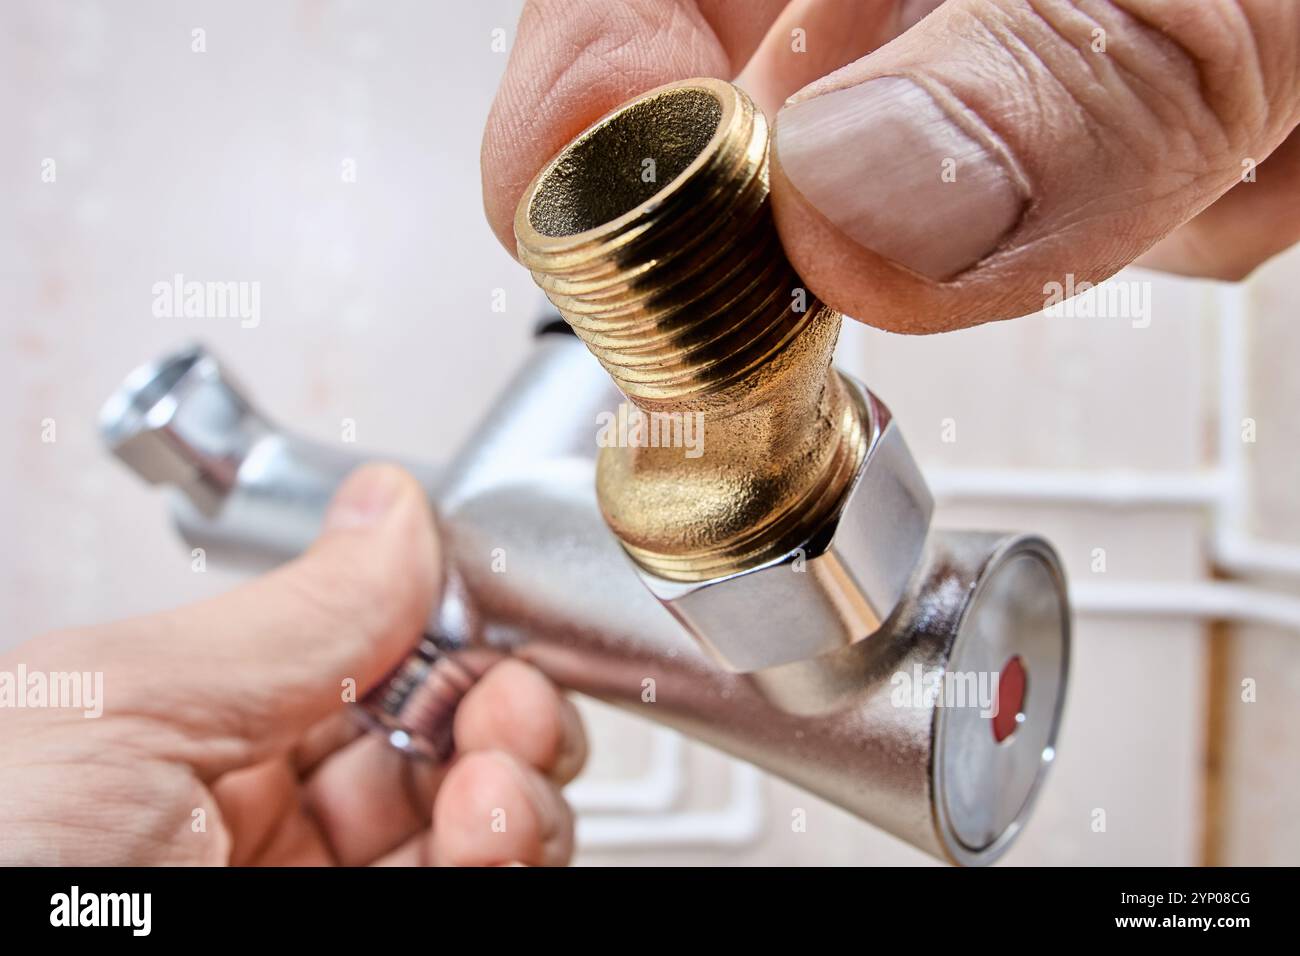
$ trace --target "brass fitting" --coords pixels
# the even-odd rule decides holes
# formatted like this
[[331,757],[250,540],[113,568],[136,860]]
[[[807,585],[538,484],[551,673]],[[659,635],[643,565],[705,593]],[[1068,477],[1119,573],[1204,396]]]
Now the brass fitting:
[[696,415],[703,424],[703,455],[688,459],[678,447],[606,447],[599,453],[596,490],[606,521],[641,568],[665,580],[683,582],[712,580],[765,564],[804,544],[838,511],[866,453],[868,429],[862,397],[830,369],[842,316],[808,293],[781,249],[769,200],[767,121],[746,95],[730,83],[706,78],[673,83],[644,94],[598,120],[541,170],[523,195],[514,220],[519,256],[565,319],[642,413]]

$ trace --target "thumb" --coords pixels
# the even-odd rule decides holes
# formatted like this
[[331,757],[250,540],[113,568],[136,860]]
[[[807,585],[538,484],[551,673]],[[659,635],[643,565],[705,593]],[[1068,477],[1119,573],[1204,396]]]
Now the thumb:
[[412,476],[394,466],[370,465],[353,472],[332,500],[321,537],[306,554],[275,571],[215,599],[139,620],[108,626],[111,633],[93,642],[105,665],[105,716],[112,718],[119,708],[134,717],[149,716],[149,725],[162,730],[151,751],[192,764],[204,778],[259,761],[292,745],[307,728],[360,696],[398,662],[417,641],[435,599],[441,575],[433,523],[424,491]]
[[1284,0],[951,0],[892,43],[800,91],[780,110],[774,136],[773,205],[782,239],[796,269],[823,301],[874,325],[902,332],[939,332],[1042,309],[1048,283],[1102,281],[1241,181],[1243,169],[1265,158],[1300,120],[1300,84],[1296,84],[1300,3]]

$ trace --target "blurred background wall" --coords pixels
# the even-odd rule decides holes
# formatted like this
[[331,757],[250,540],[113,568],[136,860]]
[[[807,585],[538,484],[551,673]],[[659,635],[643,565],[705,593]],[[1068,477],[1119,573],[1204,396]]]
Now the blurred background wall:
[[[0,6],[0,303],[3,307],[0,581],[8,647],[44,629],[145,612],[222,590],[234,580],[215,568],[198,575],[168,525],[162,501],[103,454],[93,427],[100,402],[130,368],[188,339],[212,344],[276,418],[320,439],[338,440],[344,419],[355,421],[357,444],[381,452],[436,457],[457,444],[527,350],[539,299],[527,275],[492,238],[479,208],[479,133],[514,34],[518,2],[33,2]],[[1150,300],[1150,315],[1039,316],[936,338],[906,339],[855,326],[843,339],[840,360],[889,402],[939,494],[943,524],[1041,530],[1062,550],[1078,603],[1072,683],[1058,765],[1011,863],[1300,863],[1300,721],[1300,390],[1299,253],[1268,264],[1244,287],[1224,287],[1132,271],[1117,280]],[[599,706],[589,705],[595,757],[570,794],[581,810],[580,862],[769,863],[926,863],[926,858],[819,800],[714,753]],[[152,286],[179,273],[193,280],[260,282],[261,322],[154,317]],[[796,809],[806,812],[806,832],[791,827]]]

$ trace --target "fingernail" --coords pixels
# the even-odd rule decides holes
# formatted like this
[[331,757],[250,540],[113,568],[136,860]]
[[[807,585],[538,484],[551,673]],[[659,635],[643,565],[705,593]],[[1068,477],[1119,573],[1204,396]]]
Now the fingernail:
[[588,750],[585,729],[577,709],[569,699],[561,698],[562,735],[560,752],[556,757],[550,775],[562,784],[570,781],[578,775],[586,761]]
[[539,862],[545,866],[560,866],[566,863],[572,851],[571,823],[572,819],[558,790],[547,782],[541,774],[516,764],[513,770],[521,790],[536,816],[541,852]]
[[324,521],[324,530],[329,531],[370,527],[378,524],[399,498],[404,481],[403,473],[397,467],[386,465],[366,465],[351,473],[332,499]]
[[1020,219],[1027,198],[1000,155],[953,119],[929,92],[908,78],[884,77],[797,102],[783,109],[776,124],[775,145],[779,163],[792,185],[826,218],[852,240],[910,270],[935,280],[950,279],[987,256]]

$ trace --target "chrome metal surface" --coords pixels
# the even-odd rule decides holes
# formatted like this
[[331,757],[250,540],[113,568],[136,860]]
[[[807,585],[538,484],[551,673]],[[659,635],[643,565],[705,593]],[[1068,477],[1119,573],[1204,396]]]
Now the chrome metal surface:
[[1055,756],[1055,732],[1063,710],[1068,668],[1070,624],[1061,569],[1050,546],[1038,538],[1023,537],[997,542],[970,600],[947,666],[949,674],[963,675],[1002,672],[1010,659],[1019,658],[1028,676],[1014,734],[999,742],[976,708],[946,708],[939,712],[936,733],[936,807],[951,856],[960,858],[1014,837],[1025,811]]
[[250,408],[238,387],[216,361],[199,346],[191,346],[133,371],[103,406],[100,418],[101,435],[114,453],[148,482],[178,487],[202,514],[216,514],[236,482],[236,473],[253,446],[269,433],[270,427]]

